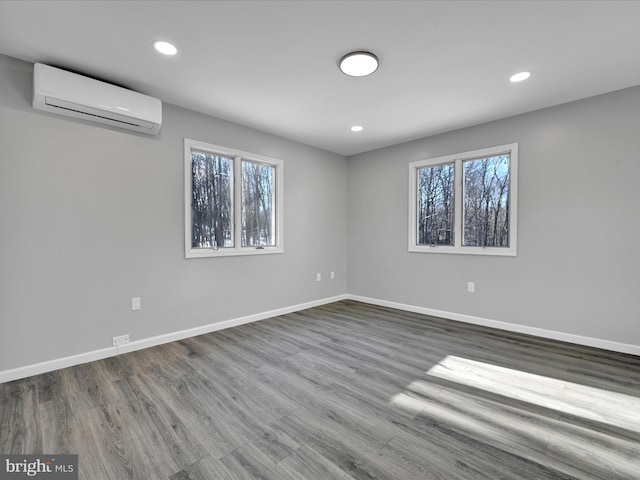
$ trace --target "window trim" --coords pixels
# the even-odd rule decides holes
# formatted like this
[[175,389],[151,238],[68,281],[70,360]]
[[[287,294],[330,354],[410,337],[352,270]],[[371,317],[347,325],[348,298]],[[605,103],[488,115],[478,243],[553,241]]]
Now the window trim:
[[[518,143],[512,143],[503,145],[415,161],[409,164],[409,210],[408,252],[506,256],[517,256],[517,197],[518,169]],[[502,247],[462,246],[463,220],[463,161],[497,156],[509,153],[509,247]],[[455,177],[454,188],[454,245],[422,245],[417,243],[417,220],[418,170],[425,167],[440,165],[454,163],[454,173]]]
[[[283,169],[284,161],[275,158],[185,138],[184,143],[184,201],[185,223],[184,228],[185,258],[201,258],[272,254],[283,253],[284,249],[283,235],[284,229],[284,195],[283,188],[284,180]],[[229,157],[234,159],[233,169],[234,177],[232,188],[233,202],[232,206],[234,246],[221,248],[191,248],[192,222],[192,161],[191,154],[192,150],[196,150]],[[241,243],[242,215],[242,160],[246,160],[273,166],[275,170],[275,231],[276,241],[275,245],[258,247],[252,246],[243,247]]]

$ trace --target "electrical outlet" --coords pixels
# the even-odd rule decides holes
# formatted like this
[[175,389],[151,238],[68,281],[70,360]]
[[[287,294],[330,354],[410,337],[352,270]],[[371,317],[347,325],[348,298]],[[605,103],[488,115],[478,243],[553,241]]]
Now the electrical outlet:
[[113,337],[113,346],[115,347],[130,343],[129,342],[129,335],[127,334],[125,335]]
[[316,276],[316,281],[319,282],[322,280],[322,276],[321,273],[317,273]]
[[468,292],[473,293],[475,292],[475,283],[473,282],[468,282],[467,287]]
[[136,297],[131,299],[131,310],[133,311],[142,309],[141,308],[141,299],[140,297]]
[[332,280],[335,279],[335,271],[331,271],[330,273],[330,277]]

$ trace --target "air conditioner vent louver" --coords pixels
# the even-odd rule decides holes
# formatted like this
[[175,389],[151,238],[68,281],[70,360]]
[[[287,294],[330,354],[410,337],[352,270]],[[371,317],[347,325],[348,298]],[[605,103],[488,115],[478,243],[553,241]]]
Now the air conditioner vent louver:
[[34,86],[33,107],[38,109],[85,120],[152,135],[156,135],[159,131],[162,121],[162,103],[157,99],[113,85],[42,64],[34,64]]

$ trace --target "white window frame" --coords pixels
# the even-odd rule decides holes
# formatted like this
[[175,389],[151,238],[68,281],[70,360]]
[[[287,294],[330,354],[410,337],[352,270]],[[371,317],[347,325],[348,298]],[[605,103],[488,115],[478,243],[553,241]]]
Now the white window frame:
[[[513,143],[492,147],[417,161],[409,163],[409,237],[408,248],[409,252],[483,255],[508,256],[517,256],[517,209],[518,143]],[[462,239],[464,221],[463,216],[463,161],[499,156],[497,155],[509,154],[509,247],[462,246]],[[425,167],[434,166],[453,163],[455,179],[454,185],[454,245],[428,245],[418,244],[417,230],[418,226],[417,198],[418,194],[418,170]]]
[[[184,202],[185,212],[185,258],[225,257],[230,256],[275,254],[284,252],[283,234],[284,230],[283,221],[284,217],[283,172],[283,161],[272,157],[246,152],[231,148],[184,138],[184,183],[185,198]],[[192,177],[192,150],[200,151],[232,158],[234,159],[234,179],[232,188],[233,200],[232,208],[233,214],[233,232],[234,247],[206,248],[191,248],[192,222]],[[275,245],[255,246],[241,246],[242,212],[242,160],[266,164],[275,168],[275,199],[274,204],[276,209],[275,216]]]

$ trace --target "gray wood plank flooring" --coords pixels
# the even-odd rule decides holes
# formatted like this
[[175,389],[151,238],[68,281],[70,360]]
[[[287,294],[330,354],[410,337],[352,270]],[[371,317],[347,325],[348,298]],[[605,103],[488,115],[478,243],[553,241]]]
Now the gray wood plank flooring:
[[344,301],[0,385],[0,453],[78,453],[81,479],[201,480],[208,479],[324,480],[375,479],[640,480],[640,358],[349,301]]

